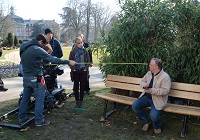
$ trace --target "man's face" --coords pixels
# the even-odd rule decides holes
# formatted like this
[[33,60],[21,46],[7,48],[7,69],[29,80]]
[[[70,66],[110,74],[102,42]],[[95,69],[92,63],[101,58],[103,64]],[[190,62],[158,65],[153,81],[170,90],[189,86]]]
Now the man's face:
[[84,42],[85,38],[83,34],[80,35],[80,36],[83,42]]
[[151,60],[149,65],[150,71],[154,73],[155,72],[157,72],[158,68],[157,63],[156,65],[155,60]]
[[41,46],[42,48],[46,46],[47,44],[46,42],[44,45],[42,40],[37,42],[40,44],[40,48]]
[[52,39],[53,35],[51,32],[47,34],[46,35],[49,41],[53,40]]

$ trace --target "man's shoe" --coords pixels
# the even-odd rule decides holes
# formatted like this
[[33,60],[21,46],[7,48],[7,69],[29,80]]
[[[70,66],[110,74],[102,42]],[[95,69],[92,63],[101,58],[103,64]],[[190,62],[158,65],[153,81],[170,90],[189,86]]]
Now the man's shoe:
[[7,91],[8,89],[4,87],[1,89],[0,90],[1,91]]
[[150,126],[150,123],[146,123],[148,124],[145,124],[142,128],[143,131],[148,131]]
[[23,120],[19,120],[19,124],[21,125],[27,122],[30,118],[26,118]]
[[50,121],[48,120],[43,120],[43,122],[39,124],[36,124],[34,125],[38,127],[50,124]]
[[5,91],[9,90],[8,89],[4,87],[3,90]]
[[161,132],[161,128],[157,128],[159,129],[154,129],[154,133],[157,134],[161,134],[162,130]]

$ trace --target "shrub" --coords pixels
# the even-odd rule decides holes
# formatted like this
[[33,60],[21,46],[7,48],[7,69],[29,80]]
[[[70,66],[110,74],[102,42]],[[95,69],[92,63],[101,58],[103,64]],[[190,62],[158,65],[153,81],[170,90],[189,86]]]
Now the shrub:
[[5,63],[1,62],[0,71],[0,77],[5,78],[9,78],[18,76],[19,70],[19,65],[17,64],[6,62]]
[[[114,24],[108,34],[108,37],[105,42],[106,46],[102,52],[100,68],[105,74],[112,74],[142,77],[149,69],[148,64],[151,58],[156,57],[162,59],[164,63],[163,66],[164,70],[170,75],[173,81],[200,84],[200,76],[199,72],[200,68],[200,56],[199,58],[200,51],[199,47],[200,25],[199,26],[200,18],[200,7],[190,1],[182,1],[174,3],[169,1],[149,0],[144,1],[138,0],[139,1],[126,0],[122,6],[122,10],[118,17],[118,21]],[[109,63],[121,63],[119,64],[111,64]]]

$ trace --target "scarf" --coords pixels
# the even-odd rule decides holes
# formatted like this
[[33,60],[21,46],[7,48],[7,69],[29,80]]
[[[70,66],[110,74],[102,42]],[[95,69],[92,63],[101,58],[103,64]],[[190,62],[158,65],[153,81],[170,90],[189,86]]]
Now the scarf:
[[[77,46],[77,50],[75,56],[75,60],[74,61],[78,63],[84,63],[84,62],[85,58],[84,60],[85,56],[84,54],[85,54],[84,48],[78,48]],[[76,71],[77,70],[81,70],[79,69],[85,68],[85,64],[79,64],[75,66]]]

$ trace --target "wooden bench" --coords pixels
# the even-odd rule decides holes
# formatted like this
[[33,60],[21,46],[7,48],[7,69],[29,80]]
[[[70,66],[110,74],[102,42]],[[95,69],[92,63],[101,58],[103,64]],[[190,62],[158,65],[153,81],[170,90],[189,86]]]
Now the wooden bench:
[[[139,92],[143,92],[143,90],[140,86],[141,78],[123,76],[111,75],[107,75],[105,86],[114,89],[114,94],[112,93],[101,93],[95,94],[95,97],[104,99],[105,101],[105,105],[102,119],[106,119],[109,115],[116,111],[116,103],[125,104],[125,105],[129,105],[131,106],[133,102],[138,98],[135,97],[127,96],[119,94],[115,94],[118,89],[123,90],[134,91]],[[195,116],[200,117],[200,107],[198,106],[191,106],[191,100],[198,101],[200,101],[200,85],[182,83],[174,82],[172,82],[172,84],[171,89],[169,94],[169,98],[174,98],[186,101],[187,103],[182,104],[168,103],[168,104],[164,109],[165,112],[180,114],[184,115],[183,127],[181,131],[181,137],[185,137],[186,135],[186,125],[189,116]],[[107,111],[109,101],[114,103],[114,109],[109,111]]]

